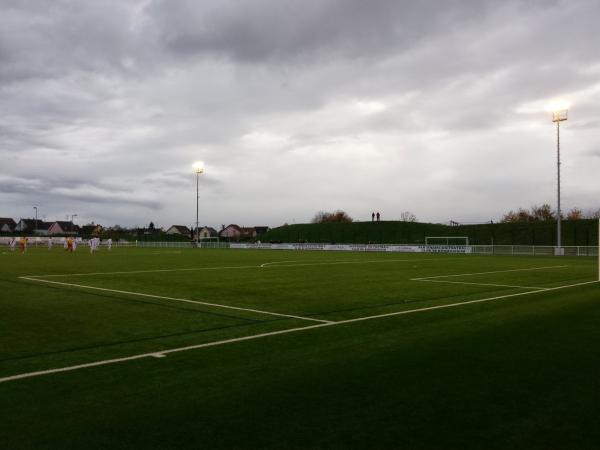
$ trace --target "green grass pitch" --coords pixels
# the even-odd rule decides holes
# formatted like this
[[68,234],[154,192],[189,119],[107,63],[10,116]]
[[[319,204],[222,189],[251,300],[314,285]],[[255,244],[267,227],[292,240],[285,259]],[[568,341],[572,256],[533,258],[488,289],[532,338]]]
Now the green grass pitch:
[[104,249],[94,257],[83,247],[75,254],[33,248],[24,255],[0,249],[0,444],[3,449],[241,449],[245,448],[478,449],[583,449],[600,447],[600,288],[596,258],[505,257],[423,254],[174,249]]

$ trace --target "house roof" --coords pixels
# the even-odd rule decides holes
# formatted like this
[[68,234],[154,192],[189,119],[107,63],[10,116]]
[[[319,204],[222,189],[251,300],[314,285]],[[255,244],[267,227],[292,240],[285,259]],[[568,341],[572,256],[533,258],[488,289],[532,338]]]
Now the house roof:
[[258,234],[266,233],[269,229],[269,227],[267,226],[255,226],[254,229],[257,233]]
[[236,224],[231,224],[226,227],[223,229],[233,228],[239,231],[241,231],[241,227]]
[[5,225],[10,225],[8,226],[12,229],[16,226],[16,222],[11,218],[0,218],[0,227],[4,226]]
[[[26,229],[30,229],[32,230],[36,229],[36,219],[20,219],[19,223],[22,223],[21,222],[25,225]],[[41,220],[37,219],[37,229],[40,230],[48,230],[53,223],[54,222],[45,222]]]
[[175,228],[178,232],[182,234],[187,234],[191,232],[187,226],[179,225],[173,225],[169,228]]
[[75,231],[79,229],[79,227],[72,222],[70,221],[57,221],[50,223],[50,226],[56,224],[60,226],[62,230],[67,231]]

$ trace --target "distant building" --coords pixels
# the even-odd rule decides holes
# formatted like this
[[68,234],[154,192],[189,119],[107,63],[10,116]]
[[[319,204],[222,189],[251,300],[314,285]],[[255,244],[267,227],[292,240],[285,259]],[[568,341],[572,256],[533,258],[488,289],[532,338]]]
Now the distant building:
[[198,233],[199,239],[215,238],[219,236],[219,233],[215,229],[211,227],[205,226],[206,227],[199,228]]
[[0,218],[0,232],[10,232],[14,231],[17,225],[17,223],[11,218]]
[[79,232],[80,228],[71,221],[56,221],[51,223],[47,232],[48,235],[75,235]]
[[80,233],[84,236],[97,236],[101,235],[103,231],[103,227],[101,225],[97,224],[88,224],[90,225],[85,225],[80,228]]
[[166,234],[172,235],[176,235],[190,236],[190,230],[187,226],[179,225],[172,225],[171,227],[167,229]]
[[267,226],[255,226],[254,228],[256,236],[264,234],[269,231],[270,228]]
[[241,227],[235,224],[231,224],[223,228],[219,233],[219,237],[229,240],[239,240],[242,234]]
[[20,219],[16,225],[14,231],[30,234],[47,235],[49,234],[49,229],[53,222],[45,222],[41,220],[31,219]]
[[248,238],[254,238],[258,235],[268,231],[268,227],[241,227],[235,224],[231,224],[220,231],[219,236],[224,239],[231,240],[238,240]]

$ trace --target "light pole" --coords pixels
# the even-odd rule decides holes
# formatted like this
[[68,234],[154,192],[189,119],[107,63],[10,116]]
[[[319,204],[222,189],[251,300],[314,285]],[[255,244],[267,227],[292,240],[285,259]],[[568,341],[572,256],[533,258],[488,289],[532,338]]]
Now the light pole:
[[35,233],[37,236],[38,230],[38,208],[39,207],[35,206],[33,208],[35,211]]
[[196,247],[199,243],[199,177],[204,171],[204,165],[202,161],[198,161],[194,163],[193,167],[196,174],[196,182],[197,180],[196,187],[196,226]]
[[568,109],[569,105],[565,101],[552,106],[552,121],[556,123],[557,137],[557,246],[555,251],[555,255],[562,256],[564,253],[561,240],[561,180],[560,169],[561,165],[560,156],[560,122],[567,120]]
[[79,216],[76,214],[72,214],[71,217],[71,230],[69,231],[73,232],[74,230],[74,217],[75,217]]

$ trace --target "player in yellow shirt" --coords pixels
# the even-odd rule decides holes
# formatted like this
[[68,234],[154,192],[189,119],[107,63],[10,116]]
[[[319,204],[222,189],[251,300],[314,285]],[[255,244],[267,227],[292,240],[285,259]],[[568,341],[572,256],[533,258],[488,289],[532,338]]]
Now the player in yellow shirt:
[[21,237],[19,241],[19,246],[21,253],[23,253],[27,250],[28,238],[26,237]]

